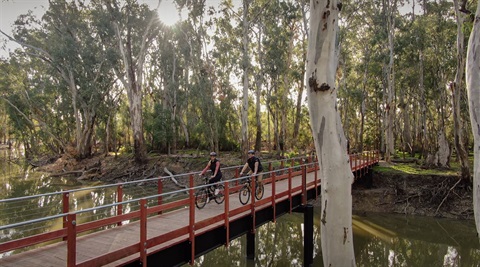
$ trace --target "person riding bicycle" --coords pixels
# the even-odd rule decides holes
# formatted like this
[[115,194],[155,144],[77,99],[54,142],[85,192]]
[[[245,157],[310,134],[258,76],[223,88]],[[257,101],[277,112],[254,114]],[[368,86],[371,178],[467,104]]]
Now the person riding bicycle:
[[248,175],[256,176],[258,183],[260,184],[262,183],[263,173],[263,167],[261,163],[259,158],[255,156],[255,151],[253,150],[249,150],[248,153],[248,158],[240,173],[240,176],[242,176],[246,169],[249,168]]
[[[202,176],[210,169],[212,174],[210,178],[209,179],[209,184],[211,184],[216,183],[220,181],[222,177],[222,173],[220,169],[220,161],[216,158],[217,154],[216,152],[211,152],[210,155],[210,159],[207,164],[206,166],[200,174],[200,176]],[[219,194],[218,193],[218,189],[216,187],[215,191],[215,195]],[[209,199],[213,199],[209,192]]]

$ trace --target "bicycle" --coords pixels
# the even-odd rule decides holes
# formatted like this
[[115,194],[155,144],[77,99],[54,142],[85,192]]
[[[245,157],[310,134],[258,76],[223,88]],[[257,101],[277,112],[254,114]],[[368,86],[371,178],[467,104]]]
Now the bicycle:
[[[248,203],[252,189],[251,186],[251,176],[248,176],[242,187],[239,191],[239,198],[240,202],[244,205]],[[255,198],[258,200],[262,199],[264,194],[264,187],[263,183],[258,182],[256,178],[255,181]]]
[[[195,197],[195,205],[196,205],[198,209],[202,209],[206,204],[209,200],[209,195],[212,196],[216,203],[219,204],[223,203],[225,197],[224,193],[225,189],[223,184],[216,184],[218,185],[205,186],[201,188],[196,192]],[[209,183],[209,179],[206,175],[204,178],[204,185],[208,185]],[[219,193],[215,194],[215,192],[217,189]]]

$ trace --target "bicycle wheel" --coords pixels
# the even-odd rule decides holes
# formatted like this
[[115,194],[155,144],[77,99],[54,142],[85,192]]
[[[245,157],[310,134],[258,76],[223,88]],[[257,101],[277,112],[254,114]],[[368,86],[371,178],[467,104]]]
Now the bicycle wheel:
[[264,187],[263,183],[260,183],[256,182],[255,194],[255,198],[258,200],[262,199],[264,194]]
[[240,202],[244,205],[247,204],[250,198],[250,190],[247,184],[246,184],[240,189],[239,194],[239,198]]
[[215,197],[215,201],[217,204],[221,204],[224,200],[225,198],[225,194],[224,196],[225,192],[224,193],[225,189],[223,184],[219,184],[217,187],[218,191],[218,193]]
[[208,193],[206,188],[201,188],[196,192],[195,199],[195,204],[199,210],[200,209],[201,209],[206,205],[208,197]]

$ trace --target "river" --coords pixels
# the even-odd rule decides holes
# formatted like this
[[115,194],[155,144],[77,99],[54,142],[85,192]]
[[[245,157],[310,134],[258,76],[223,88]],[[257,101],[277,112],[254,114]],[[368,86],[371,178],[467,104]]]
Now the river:
[[[369,214],[354,215],[353,222],[355,255],[357,266],[480,266],[480,247],[473,220],[458,220],[373,213]],[[229,247],[221,247],[195,260],[195,266],[303,266],[303,214],[294,213],[283,216],[275,223],[269,223],[259,228],[256,232],[256,253],[255,260],[246,260],[246,238],[242,237],[231,241]],[[23,164],[21,153],[14,150],[0,150],[0,199],[10,198],[94,186],[99,182],[80,182],[73,178],[50,177],[44,173],[38,172]],[[320,242],[320,208],[315,206],[314,229],[314,266],[323,266]],[[91,206],[91,202],[102,202],[103,195],[93,194],[89,197],[76,199],[78,206]],[[0,218],[1,225],[6,224],[8,220]],[[0,256],[9,256],[7,253]]]

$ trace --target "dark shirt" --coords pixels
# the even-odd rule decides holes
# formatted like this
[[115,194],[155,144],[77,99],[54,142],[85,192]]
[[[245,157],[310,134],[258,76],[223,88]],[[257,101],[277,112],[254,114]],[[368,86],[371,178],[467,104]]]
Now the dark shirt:
[[[217,166],[217,162],[218,162],[220,161],[215,158],[214,160],[210,160],[210,168],[212,175],[215,174],[215,170]],[[215,178],[222,177],[222,174],[220,168],[219,168],[216,176],[215,177]]]
[[247,160],[248,165],[253,173],[255,170],[255,163],[258,162],[258,168],[257,172],[259,172],[263,171],[263,167],[260,161],[260,159],[254,156],[252,157],[247,159]]

